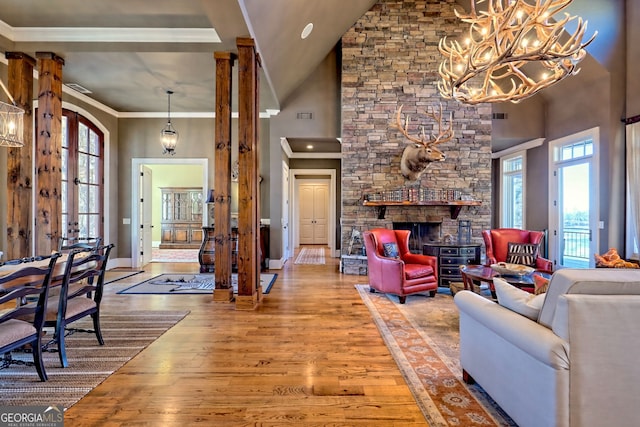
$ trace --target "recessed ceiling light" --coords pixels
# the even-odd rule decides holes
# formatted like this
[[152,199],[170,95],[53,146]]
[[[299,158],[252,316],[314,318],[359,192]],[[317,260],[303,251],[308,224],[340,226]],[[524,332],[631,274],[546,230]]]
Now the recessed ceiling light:
[[301,38],[304,39],[306,39],[311,33],[313,29],[313,23],[308,23],[304,28],[301,34]]
[[309,149],[313,149],[313,145],[310,144],[305,148]]

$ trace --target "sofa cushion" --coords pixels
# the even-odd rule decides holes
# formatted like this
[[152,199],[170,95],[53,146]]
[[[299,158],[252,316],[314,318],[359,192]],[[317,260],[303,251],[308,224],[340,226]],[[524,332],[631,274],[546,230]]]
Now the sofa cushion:
[[394,242],[390,242],[388,243],[384,243],[383,246],[383,253],[385,257],[388,257],[398,259],[400,258],[398,247],[396,243]]
[[430,265],[416,264],[405,264],[405,278],[408,280],[415,279],[428,276],[433,275],[433,269]]
[[560,295],[569,294],[618,295],[624,294],[640,295],[640,270],[634,269],[574,269],[565,268],[556,271],[551,278],[544,303],[539,316],[538,322],[548,328],[552,328],[557,302]]
[[526,265],[531,267],[535,267],[536,259],[538,255],[539,244],[521,243],[508,242],[508,250],[506,262],[509,263]]
[[544,301],[545,294],[535,295],[522,290],[512,285],[500,278],[494,278],[493,281],[498,303],[502,306],[535,321],[538,319],[539,313]]

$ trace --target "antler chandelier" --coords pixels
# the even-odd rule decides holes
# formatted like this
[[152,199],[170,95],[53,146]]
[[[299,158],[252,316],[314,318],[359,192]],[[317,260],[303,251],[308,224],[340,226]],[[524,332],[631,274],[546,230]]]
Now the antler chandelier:
[[[440,40],[439,51],[446,57],[439,67],[440,80],[437,85],[443,97],[469,104],[510,101],[518,102],[563,79],[578,72],[577,65],[586,55],[584,48],[594,40],[597,32],[586,42],[581,42],[588,24],[582,18],[565,13],[562,19],[556,21],[551,18],[566,8],[573,0],[535,0],[535,5],[526,0],[488,0],[487,11],[476,12],[476,4],[485,0],[471,0],[471,14],[465,15],[455,11],[457,17],[470,25],[468,36],[462,43],[455,41],[447,42],[446,37]],[[577,19],[577,28],[573,34],[567,32],[564,25]]]

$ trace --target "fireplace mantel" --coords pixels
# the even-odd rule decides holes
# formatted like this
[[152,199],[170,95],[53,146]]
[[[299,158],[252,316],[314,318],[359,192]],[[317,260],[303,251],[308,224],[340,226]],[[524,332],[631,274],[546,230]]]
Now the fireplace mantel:
[[451,214],[451,219],[456,219],[458,216],[463,206],[477,206],[481,205],[481,201],[465,200],[459,200],[455,201],[364,201],[362,205],[376,207],[378,211],[378,219],[384,219],[385,217],[387,206],[400,206],[404,207],[409,206],[450,206]]

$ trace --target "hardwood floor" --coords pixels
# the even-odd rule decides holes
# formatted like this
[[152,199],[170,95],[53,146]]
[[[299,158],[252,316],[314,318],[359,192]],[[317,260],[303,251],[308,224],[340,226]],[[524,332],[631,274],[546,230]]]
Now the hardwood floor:
[[326,256],[327,265],[295,265],[291,258],[282,270],[272,270],[279,275],[276,282],[259,307],[252,311],[237,311],[233,303],[215,303],[209,295],[116,295],[117,291],[162,272],[196,272],[199,265],[186,263],[153,263],[146,266],[144,273],[107,285],[103,311],[190,309],[190,314],[65,413],[65,426],[132,426],[259,425],[406,426],[427,424],[353,284],[367,282],[366,276],[341,275],[338,271],[338,259]]

